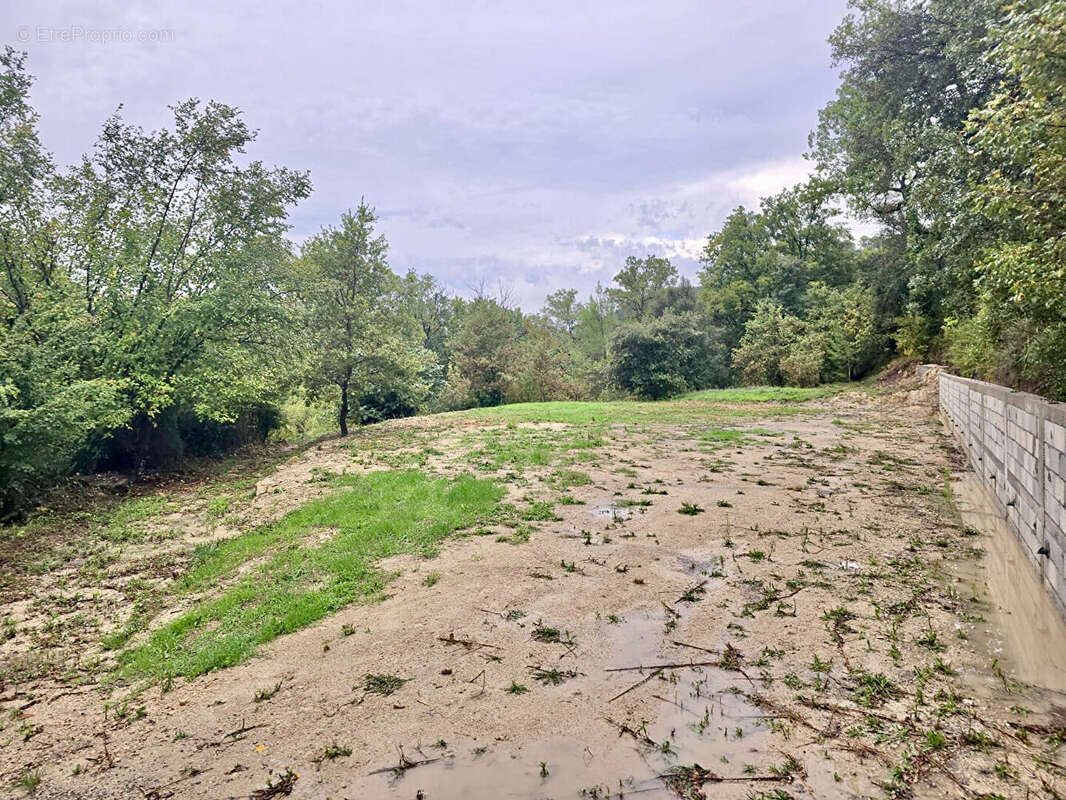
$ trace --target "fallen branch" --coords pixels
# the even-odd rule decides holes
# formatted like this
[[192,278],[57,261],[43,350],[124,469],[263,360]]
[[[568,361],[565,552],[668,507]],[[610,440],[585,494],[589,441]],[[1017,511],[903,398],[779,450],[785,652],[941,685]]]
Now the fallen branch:
[[608,700],[609,703],[614,701],[645,684],[662,673],[663,669],[656,669],[640,681],[621,692]]
[[450,632],[447,637],[442,636],[438,637],[438,641],[444,642],[446,644],[451,645],[456,644],[464,646],[466,649],[471,650],[479,648],[485,648],[500,649],[498,646],[477,641],[473,639],[464,639],[456,637],[454,632]]

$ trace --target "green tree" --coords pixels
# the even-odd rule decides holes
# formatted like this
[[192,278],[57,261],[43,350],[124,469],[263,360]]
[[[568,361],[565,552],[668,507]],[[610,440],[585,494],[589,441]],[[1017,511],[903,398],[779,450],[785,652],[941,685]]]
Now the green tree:
[[676,315],[668,311],[660,317],[645,321],[630,321],[619,326],[611,335],[610,366],[613,383],[623,391],[647,399],[661,399],[687,391],[724,384],[728,376],[728,366],[725,361],[726,352],[695,314]]
[[512,367],[516,357],[520,318],[520,314],[503,307],[496,300],[480,297],[469,303],[456,336],[451,346],[455,379],[462,382],[474,403],[480,406],[494,406],[504,402],[508,384],[508,370]]
[[1010,359],[1036,389],[1057,397],[1066,397],[1066,275],[1066,57],[1066,4],[1030,0],[1011,4],[1007,18],[996,31],[999,42],[992,57],[1006,68],[1007,77],[984,107],[972,113],[968,127],[975,156],[991,166],[975,185],[969,200],[985,225],[996,232],[978,256],[978,279],[981,325],[968,328],[968,339],[981,331],[999,347],[1016,350]]
[[988,231],[967,208],[965,200],[972,171],[983,168],[969,153],[965,123],[972,110],[983,106],[1003,78],[1002,66],[989,57],[989,29],[1000,17],[1002,4],[993,0],[851,0],[851,10],[830,38],[834,63],[844,68],[836,97],[820,112],[818,128],[810,135],[811,154],[823,179],[840,190],[856,213],[884,225],[884,235],[899,240],[888,248],[898,255],[881,265],[895,275],[871,284],[889,290],[889,296],[877,299],[878,305],[915,331],[914,314],[925,318],[935,334],[945,314],[968,313],[973,303],[973,259]]
[[611,333],[618,323],[617,309],[609,292],[598,283],[596,288],[589,296],[586,302],[578,305],[575,329],[575,343],[582,356],[593,364],[604,362],[608,356],[609,340]]
[[873,294],[868,288],[858,283],[842,288],[834,288],[816,281],[808,287],[805,302],[809,310],[805,320],[808,337],[813,337],[805,351],[808,355],[815,349],[820,349],[824,358],[818,369],[819,378],[829,380],[851,380],[862,376],[877,363],[883,350],[884,339],[878,331]]
[[21,505],[51,481],[79,465],[92,467],[99,459],[135,470],[181,457],[190,442],[202,453],[217,446],[211,434],[224,433],[249,415],[262,415],[282,390],[290,374],[293,314],[291,260],[283,235],[287,209],[310,191],[306,175],[236,159],[255,138],[234,109],[220,104],[189,101],[173,107],[173,128],[147,133],[114,117],[108,120],[91,156],[72,169],[56,175],[36,140],[36,116],[25,97],[31,82],[24,70],[24,57],[7,50],[3,56],[0,90],[0,319],[3,323],[0,369],[1,460],[19,488],[4,496],[5,506]]
[[677,270],[667,258],[649,255],[644,258],[627,257],[624,268],[612,278],[618,288],[608,289],[608,293],[625,319],[644,320],[649,316],[656,297],[666,289],[676,284],[678,276]]
[[[788,358],[806,331],[802,320],[785,312],[781,305],[771,300],[761,300],[757,306],[754,313],[745,325],[744,333],[732,357],[734,367],[739,370],[745,383],[749,385],[781,385],[786,382],[786,375],[781,363]],[[805,366],[815,361],[820,365],[822,356],[812,360],[806,353],[802,362],[794,362],[796,366]],[[816,343],[812,340],[807,340],[808,349]]]
[[576,289],[560,289],[548,295],[542,312],[551,325],[573,337],[578,320],[579,308]]
[[457,323],[458,313],[456,299],[448,294],[435,278],[428,274],[419,275],[413,270],[409,270],[402,280],[400,292],[405,314],[413,320],[421,330],[423,347],[435,354],[438,367],[438,382],[445,377],[450,358],[449,340]]
[[540,402],[552,400],[571,400],[580,398],[583,393],[576,375],[576,365],[570,337],[551,324],[538,317],[527,317],[523,320],[522,334],[515,348],[513,363],[506,366],[506,386],[505,401],[510,402]]
[[327,227],[306,242],[301,255],[306,269],[305,286],[311,355],[306,384],[314,396],[337,396],[337,421],[341,436],[347,436],[349,417],[358,411],[361,422],[365,415],[354,401],[366,397],[392,397],[391,402],[401,406],[418,406],[427,391],[425,373],[433,358],[414,334],[410,318],[404,318],[398,280],[387,264],[387,243],[384,236],[374,236],[375,212],[364,200],[355,211],[342,214],[340,228]]

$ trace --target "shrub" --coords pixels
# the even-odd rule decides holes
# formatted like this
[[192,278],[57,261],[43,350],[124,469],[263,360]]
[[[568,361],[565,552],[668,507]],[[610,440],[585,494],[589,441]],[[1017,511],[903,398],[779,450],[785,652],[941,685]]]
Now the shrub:
[[613,332],[611,339],[610,369],[613,382],[624,391],[646,399],[660,399],[695,389],[723,385],[728,377],[724,347],[715,347],[715,336],[706,330],[694,314],[676,315],[670,312],[649,322],[630,322],[622,325]]
[[780,373],[786,383],[791,386],[799,386],[803,387],[814,386],[821,382],[823,365],[825,358],[825,354],[822,344],[822,337],[815,335],[808,335],[799,339],[791,350],[780,362]]
[[[801,320],[784,312],[782,306],[774,301],[766,300],[760,302],[751,318],[747,321],[739,345],[733,353],[733,364],[741,372],[744,382],[750,385],[782,385],[787,379],[782,370],[782,361],[788,358],[803,333],[804,326]],[[788,366],[797,372],[802,372],[805,366],[802,360]]]

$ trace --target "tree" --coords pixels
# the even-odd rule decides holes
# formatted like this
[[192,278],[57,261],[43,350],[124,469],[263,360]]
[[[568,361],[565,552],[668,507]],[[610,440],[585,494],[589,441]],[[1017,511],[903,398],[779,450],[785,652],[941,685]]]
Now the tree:
[[577,289],[560,289],[548,295],[542,312],[551,325],[573,338],[578,319],[579,307],[577,301]]
[[505,401],[510,402],[540,402],[552,400],[577,400],[582,394],[581,386],[575,376],[576,366],[570,338],[550,324],[536,317],[527,317],[523,320],[522,333],[515,350],[513,363],[506,366],[506,380]]
[[516,357],[519,314],[505,308],[494,300],[480,297],[469,303],[457,335],[452,343],[453,365],[457,380],[463,381],[474,403],[480,406],[500,405],[504,400],[507,388],[507,374]]
[[1003,5],[995,0],[851,0],[852,9],[830,38],[834,62],[844,68],[836,97],[820,113],[818,126],[809,141],[821,177],[839,190],[859,215],[882,223],[885,235],[899,239],[889,248],[900,255],[883,265],[898,277],[878,282],[895,294],[895,287],[906,287],[906,297],[877,300],[879,307],[893,306],[893,316],[906,317],[913,330],[915,314],[925,318],[934,334],[945,315],[971,312],[973,300],[973,261],[989,232],[967,208],[966,197],[973,170],[985,168],[969,151],[965,123],[972,110],[982,107],[1005,76],[1001,65],[989,56],[989,31],[999,18]]
[[833,188],[823,179],[814,178],[761,200],[761,222],[774,249],[803,266],[802,282],[820,281],[829,285],[839,285],[849,282],[853,277],[855,254],[850,233],[845,225],[834,221],[840,212],[831,205]]
[[976,183],[968,200],[985,225],[997,235],[979,252],[978,279],[981,325],[970,329],[970,336],[983,331],[997,346],[1012,347],[1013,332],[1021,345],[1010,359],[1039,391],[1066,398],[1066,258],[1066,85],[1066,7],[1062,3],[1026,1],[1013,4],[998,31],[999,43],[992,56],[1007,69],[1007,77],[983,108],[973,112],[967,126],[976,157],[993,165]]
[[[744,333],[737,348],[732,355],[733,364],[740,371],[744,381],[749,385],[780,385],[786,382],[786,376],[781,364],[788,357],[805,332],[805,326],[801,320],[784,312],[781,305],[771,300],[761,300],[754,313],[745,325]],[[810,364],[812,359],[805,357],[802,362],[794,363]],[[822,358],[820,353],[816,360],[819,364]],[[808,345],[813,344],[809,339]]]
[[723,362],[726,352],[694,314],[676,315],[668,311],[661,317],[643,322],[633,321],[622,324],[612,333],[610,365],[612,378],[616,386],[626,392],[650,400],[662,399],[690,390],[724,384],[728,376],[728,365]]
[[96,370],[121,382],[132,411],[130,429],[113,437],[120,450],[132,453],[137,469],[167,454],[179,460],[184,448],[179,426],[171,425],[180,418],[226,423],[235,421],[244,412],[276,401],[289,378],[293,286],[290,247],[283,237],[287,208],[310,193],[307,175],[282,168],[268,169],[256,160],[242,166],[236,160],[256,138],[236,109],[219,103],[190,100],[172,107],[174,127],[148,133],[114,116],[107,121],[93,153],[60,179],[58,197],[62,212],[60,259],[81,308],[96,332],[88,358]]
[[624,318],[639,320],[644,320],[650,313],[652,302],[660,292],[676,284],[678,276],[676,268],[670,263],[669,259],[649,255],[645,258],[627,257],[624,268],[613,278],[618,288],[607,289],[611,297],[618,306]]
[[582,356],[592,363],[602,363],[608,356],[609,338],[612,331],[618,322],[615,304],[608,290],[598,283],[586,302],[578,306],[575,330],[575,343]]
[[252,416],[264,422],[289,376],[292,336],[291,261],[284,237],[286,210],[310,191],[305,174],[236,159],[255,138],[235,109],[216,103],[185,102],[173,107],[173,128],[147,133],[114,116],[107,121],[92,155],[57,175],[36,139],[36,115],[25,98],[30,85],[22,56],[7,49],[0,60],[0,283],[0,389],[1,467],[19,475],[1,501],[7,508],[23,504],[51,482],[78,466],[89,468],[101,463],[134,471],[179,460],[191,442],[195,452],[213,452],[218,442],[199,434],[262,428],[238,423]]
[[400,293],[405,315],[411,318],[421,330],[423,347],[435,354],[438,368],[437,383],[445,377],[450,358],[448,342],[458,321],[457,300],[449,295],[431,274],[418,275],[414,270],[409,270],[401,281]]
[[833,380],[850,380],[860,377],[875,365],[884,343],[884,337],[878,332],[873,293],[859,282],[843,288],[834,288],[815,281],[807,290],[805,302],[809,310],[805,319],[808,337],[813,338],[804,352],[811,353],[816,349],[821,351],[822,359],[817,372],[820,379]]
[[305,285],[311,352],[307,384],[313,395],[335,390],[338,396],[337,422],[342,437],[348,434],[348,419],[355,411],[353,400],[366,396],[384,396],[391,393],[407,405],[418,405],[427,388],[424,374],[433,356],[416,340],[403,316],[397,279],[387,264],[387,243],[384,236],[373,237],[376,212],[363,200],[355,212],[342,214],[340,228],[327,227],[306,242],[301,256],[306,268]]

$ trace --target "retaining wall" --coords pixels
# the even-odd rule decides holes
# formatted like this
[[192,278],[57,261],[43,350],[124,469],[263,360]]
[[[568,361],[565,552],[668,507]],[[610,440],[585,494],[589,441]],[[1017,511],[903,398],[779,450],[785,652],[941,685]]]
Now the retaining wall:
[[939,404],[942,413],[981,481],[990,491],[1061,612],[1066,616],[1066,405],[997,385],[940,373],[939,378]]

